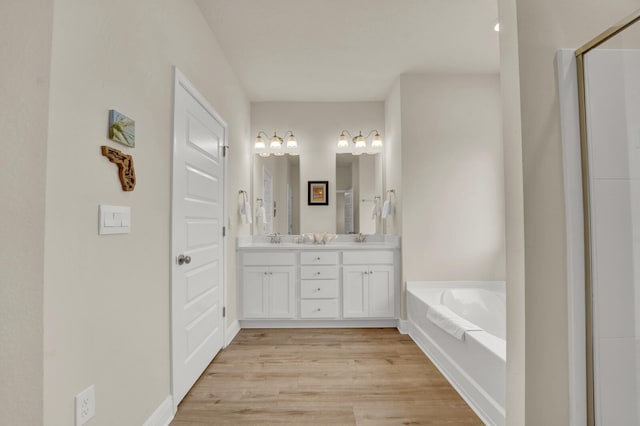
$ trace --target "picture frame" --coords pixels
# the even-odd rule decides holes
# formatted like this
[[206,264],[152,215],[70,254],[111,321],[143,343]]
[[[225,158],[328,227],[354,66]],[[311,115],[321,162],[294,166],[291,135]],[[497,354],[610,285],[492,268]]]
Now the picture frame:
[[109,139],[131,148],[135,148],[135,121],[123,114],[113,109],[109,111]]
[[308,206],[327,206],[329,203],[329,196],[328,189],[329,191],[328,181],[308,181]]

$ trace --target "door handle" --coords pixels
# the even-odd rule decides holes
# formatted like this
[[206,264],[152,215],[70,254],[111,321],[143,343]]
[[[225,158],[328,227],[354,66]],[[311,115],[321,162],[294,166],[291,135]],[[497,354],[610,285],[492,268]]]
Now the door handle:
[[191,258],[190,256],[186,256],[181,254],[181,255],[178,256],[177,261],[178,265],[189,264],[190,264],[191,260]]

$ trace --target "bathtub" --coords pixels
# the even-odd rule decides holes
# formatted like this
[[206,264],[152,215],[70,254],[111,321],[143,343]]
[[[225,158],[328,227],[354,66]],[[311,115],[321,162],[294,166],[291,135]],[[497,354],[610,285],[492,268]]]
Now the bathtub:
[[[486,424],[505,425],[506,340],[506,303],[504,282],[448,282],[407,282],[407,300],[408,330],[411,337],[471,407]],[[450,313],[454,322],[463,318],[467,324],[471,325],[461,338],[457,338],[427,317],[429,306],[438,306],[433,312],[445,306],[445,310]]]

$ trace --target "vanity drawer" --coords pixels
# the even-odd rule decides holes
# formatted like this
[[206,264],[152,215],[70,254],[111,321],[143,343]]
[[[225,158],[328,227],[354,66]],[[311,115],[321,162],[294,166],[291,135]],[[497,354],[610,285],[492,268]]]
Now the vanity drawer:
[[300,289],[301,293],[301,298],[309,299],[320,298],[337,298],[339,293],[338,288],[338,280],[302,280]]
[[368,265],[377,264],[394,264],[394,255],[393,251],[343,251],[343,264],[364,264]]
[[246,266],[260,266],[267,265],[265,266],[278,265],[296,265],[295,253],[290,252],[272,251],[270,252],[248,252],[243,254],[243,264]]
[[327,279],[338,279],[338,266],[301,266],[301,279],[310,279],[314,280]]
[[301,264],[306,265],[333,265],[338,264],[338,252],[301,252]]
[[301,318],[338,318],[338,299],[332,299],[330,300],[301,300],[300,313]]

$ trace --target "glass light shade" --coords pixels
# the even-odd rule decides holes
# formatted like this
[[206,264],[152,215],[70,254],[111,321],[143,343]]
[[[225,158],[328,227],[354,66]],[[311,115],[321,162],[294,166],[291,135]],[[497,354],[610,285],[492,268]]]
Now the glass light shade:
[[366,139],[361,135],[360,135],[356,137],[355,141],[355,145],[356,149],[362,149],[366,148]]
[[347,148],[349,145],[349,141],[347,137],[344,133],[342,133],[339,138],[338,144],[338,148]]
[[270,155],[270,153],[266,152],[263,152],[259,153],[259,156],[264,157],[269,157]]
[[270,147],[272,149],[281,149],[282,147],[282,139],[277,136],[274,134],[275,135],[271,138]]
[[378,148],[382,147],[383,143],[382,144],[382,139],[379,133],[376,133],[373,138],[372,141],[372,147],[374,148]]
[[287,148],[296,148],[298,147],[297,140],[293,134],[287,138],[287,145],[286,143]]
[[263,136],[258,135],[255,140],[254,147],[254,149],[266,149],[266,145],[264,139],[261,137]]

